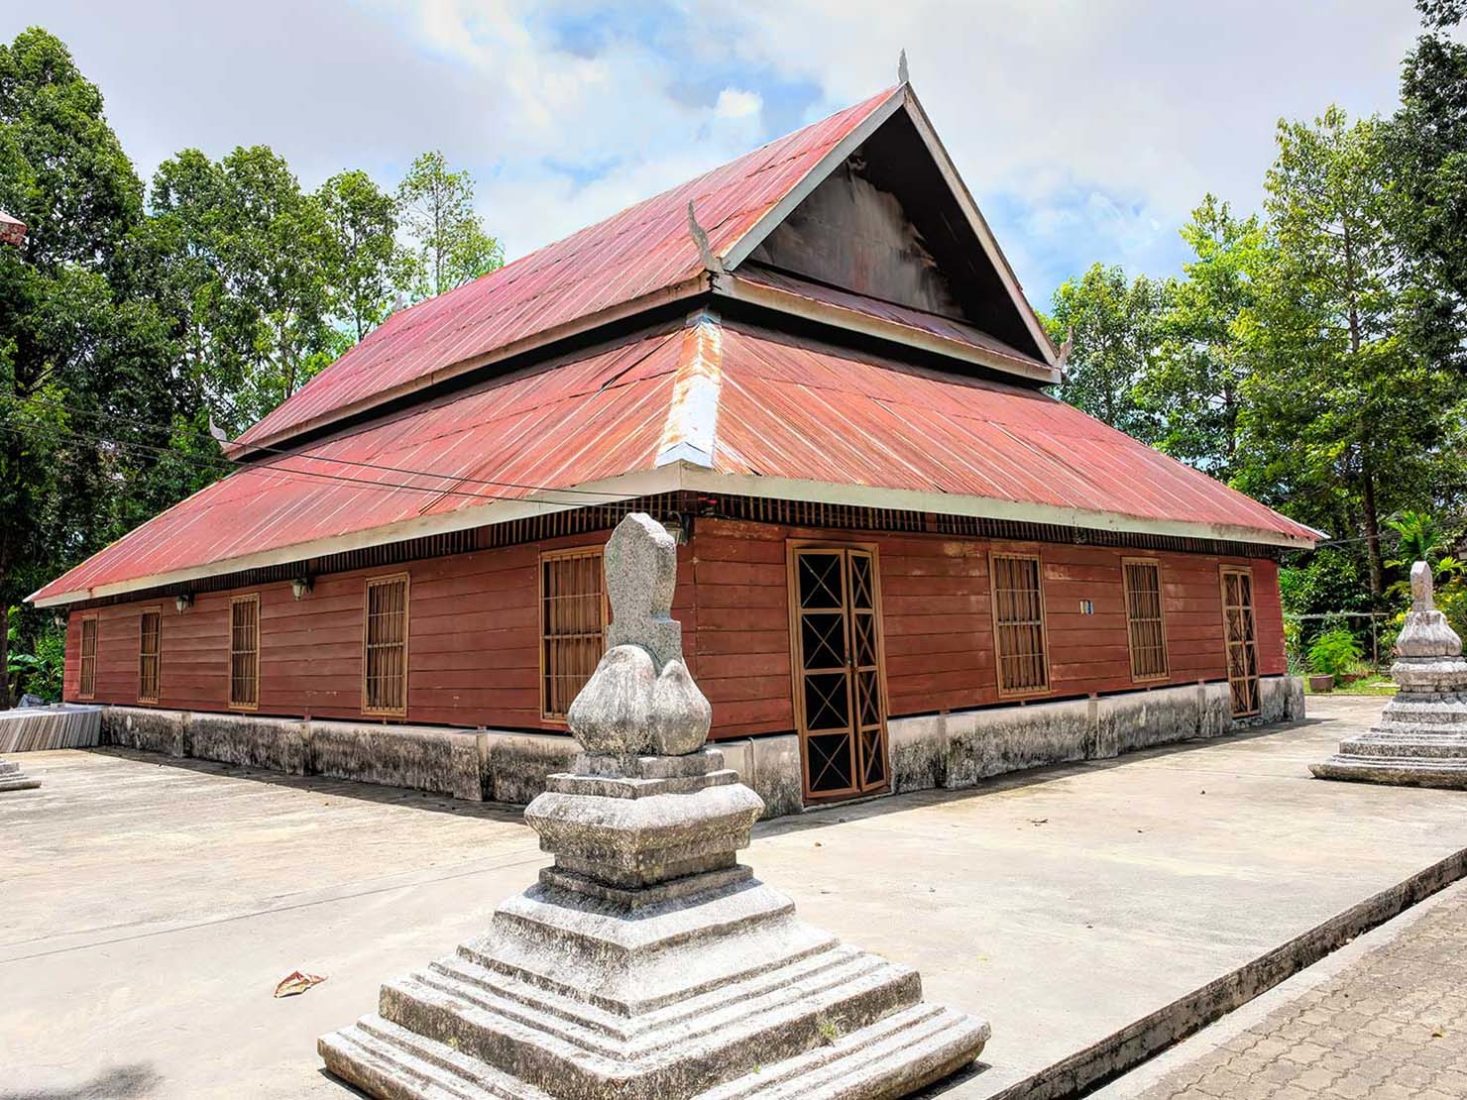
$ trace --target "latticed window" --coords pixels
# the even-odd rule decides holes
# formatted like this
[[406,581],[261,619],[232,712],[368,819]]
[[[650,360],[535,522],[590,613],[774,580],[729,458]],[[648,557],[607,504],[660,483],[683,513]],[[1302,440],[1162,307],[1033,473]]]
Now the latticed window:
[[1123,568],[1132,677],[1137,680],[1166,678],[1168,667],[1159,562],[1154,561],[1125,559]]
[[572,701],[593,673],[605,649],[606,605],[603,580],[603,557],[601,548],[545,553],[540,564],[542,685],[541,690],[542,715],[550,719],[563,719]]
[[257,594],[233,598],[230,605],[231,629],[229,706],[250,709],[257,707],[259,702],[259,598]]
[[406,574],[368,580],[366,590],[366,609],[363,710],[370,713],[400,716],[406,714],[408,671],[407,658],[409,581]]
[[1040,562],[1036,555],[996,555],[992,557],[993,605],[999,689],[1001,693],[1030,693],[1046,691],[1048,687],[1048,670]]
[[79,695],[85,698],[89,698],[95,695],[95,679],[98,633],[98,621],[96,617],[89,617],[81,621],[80,657],[79,668]]
[[155,703],[159,700],[160,681],[161,613],[157,611],[143,611],[140,616],[138,701]]

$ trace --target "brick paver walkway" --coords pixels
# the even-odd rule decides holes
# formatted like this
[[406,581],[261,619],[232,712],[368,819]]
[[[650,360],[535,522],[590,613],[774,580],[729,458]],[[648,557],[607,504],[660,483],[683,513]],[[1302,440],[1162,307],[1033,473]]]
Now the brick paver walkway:
[[1308,1100],[1313,1097],[1352,1100],[1460,1100],[1467,1097],[1467,889],[1456,887],[1453,894],[1389,942],[1363,956],[1329,980],[1308,991],[1220,1047],[1173,1072],[1140,1094],[1137,1100]]

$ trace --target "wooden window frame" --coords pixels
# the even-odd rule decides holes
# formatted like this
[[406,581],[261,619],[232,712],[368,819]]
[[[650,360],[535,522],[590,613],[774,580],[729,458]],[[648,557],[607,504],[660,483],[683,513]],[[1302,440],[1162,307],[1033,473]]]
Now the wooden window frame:
[[[990,616],[994,643],[995,677],[998,696],[1002,699],[1019,699],[1045,696],[1053,693],[1046,605],[1043,576],[1044,572],[1042,556],[1038,551],[1011,551],[990,549],[988,557],[990,580]],[[1004,685],[1003,659],[1001,640],[1001,626],[998,616],[999,607],[996,564],[997,559],[1027,560],[1035,562],[1039,613],[1039,623],[1041,646],[1041,665],[1044,681],[1042,686],[1009,688]]]
[[[1233,720],[1255,717],[1260,714],[1262,709],[1261,690],[1262,675],[1259,669],[1257,623],[1256,579],[1251,566],[1242,566],[1220,562],[1218,576],[1224,652],[1224,676],[1230,692],[1230,715]],[[1249,600],[1247,605],[1253,626],[1253,637],[1250,643],[1252,647],[1254,670],[1252,678],[1254,689],[1254,709],[1242,712],[1232,712],[1232,689],[1233,679],[1231,674],[1228,629],[1228,614],[1227,579],[1228,575],[1245,575],[1248,579]]]
[[[232,597],[229,602],[229,617],[228,621],[229,641],[227,709],[248,712],[258,711],[260,704],[260,670],[262,651],[262,627],[260,615],[260,594],[256,592]],[[254,665],[253,674],[254,698],[252,702],[237,702],[234,696],[234,661],[237,654],[248,651],[234,649],[235,627],[234,622],[235,606],[251,602],[255,606],[254,625]]]
[[[363,591],[363,654],[361,710],[364,715],[403,718],[407,716],[410,677],[409,665],[411,577],[408,571],[366,578]],[[369,705],[369,680],[371,640],[371,593],[373,588],[400,583],[403,585],[402,627],[402,688],[401,693],[402,703],[400,707],[374,707]]]
[[[1168,680],[1171,674],[1167,630],[1167,621],[1161,559],[1148,557],[1123,557],[1121,562],[1128,648],[1132,681],[1136,683],[1149,683]],[[1160,633],[1162,671],[1153,673],[1138,673],[1135,640],[1132,630],[1131,602],[1132,588],[1128,566],[1148,566],[1155,569],[1157,584],[1158,610],[1158,626]]]
[[[161,696],[161,644],[163,615],[161,606],[141,607],[139,614],[139,654],[137,700],[139,704],[146,703],[157,704]],[[146,622],[149,616],[156,616],[157,627],[155,640],[156,648],[152,655],[145,652]],[[146,694],[144,688],[147,679],[145,671],[147,659],[150,655],[153,660],[153,690],[151,694]]]
[[546,633],[545,611],[547,595],[546,588],[546,566],[551,562],[590,557],[601,558],[601,619],[602,651],[604,655],[606,634],[610,621],[610,606],[604,572],[605,543],[540,551],[537,558],[537,618],[538,684],[541,721],[558,726],[567,726],[567,714],[551,712],[548,685],[549,668],[548,643],[552,636]]
[[[77,697],[81,699],[94,699],[96,694],[96,670],[98,654],[100,646],[100,623],[99,614],[82,615],[79,621],[78,652],[78,684]],[[92,627],[92,651],[89,656],[86,651],[87,625]]]
[[[874,795],[892,789],[890,738],[890,701],[885,641],[886,635],[879,544],[871,542],[807,538],[786,538],[786,578],[789,619],[788,635],[791,675],[791,702],[796,734],[801,743],[799,749],[803,800],[809,806]],[[885,783],[863,789],[860,775],[855,775],[855,786],[843,791],[811,792],[804,758],[806,721],[803,676],[800,648],[800,606],[797,570],[800,550],[859,550],[870,555],[873,610],[876,624],[877,675],[882,731],[883,768],[886,779]],[[859,723],[855,722],[854,698],[847,704],[853,723],[852,740],[860,738]]]

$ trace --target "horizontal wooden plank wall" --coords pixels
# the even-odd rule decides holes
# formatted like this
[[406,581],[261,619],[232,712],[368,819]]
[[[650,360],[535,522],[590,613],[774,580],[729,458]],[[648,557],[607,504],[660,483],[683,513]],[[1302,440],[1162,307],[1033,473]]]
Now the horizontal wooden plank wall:
[[[1274,675],[1285,670],[1276,567],[1271,561],[1053,544],[1005,543],[932,535],[841,533],[700,518],[691,545],[681,547],[674,615],[683,623],[689,667],[714,706],[715,738],[784,731],[793,728],[786,539],[805,538],[870,544],[878,548],[889,704],[893,716],[997,704],[989,580],[989,549],[1039,553],[1043,566],[1053,697],[1131,690],[1121,562],[1125,556],[1160,560],[1171,678],[1147,686],[1225,678],[1218,566],[1224,561],[1253,567],[1261,672]],[[597,543],[604,533],[410,563],[409,723],[561,730],[563,725],[541,720],[539,706],[538,551]],[[311,594],[296,602],[287,583],[259,587],[261,606],[260,715],[360,718],[365,578],[404,570],[404,566],[319,577]],[[93,613],[99,621],[95,700],[123,704],[137,703],[140,611],[155,607],[162,610],[160,708],[227,710],[230,592],[203,594],[182,614],[170,600],[121,605],[69,616],[65,696],[78,699],[81,619]],[[1080,600],[1091,600],[1095,614],[1080,614]]]
[[[699,682],[715,708],[715,736],[727,737],[789,730],[793,724],[785,541],[794,538],[870,544],[878,549],[890,714],[896,716],[998,704],[990,605],[989,550],[1037,553],[1042,560],[1052,697],[1070,697],[1225,678],[1219,565],[1225,562],[1253,567],[1261,673],[1282,674],[1285,664],[1276,565],[1267,560],[1041,543],[1013,543],[924,535],[841,533],[721,520],[700,520],[693,538],[698,627],[692,647],[697,656]],[[1127,557],[1154,558],[1161,563],[1170,677],[1137,685],[1131,678],[1121,561]],[[1091,600],[1094,614],[1081,613],[1081,600]]]
[[[304,600],[295,601],[289,582],[258,587],[261,598],[260,715],[361,718],[365,579],[407,571],[410,579],[408,723],[565,730],[563,723],[543,721],[540,716],[538,555],[540,550],[601,543],[604,533],[434,559],[399,566],[320,577]],[[200,594],[191,608],[179,614],[172,600],[120,605],[69,616],[65,698],[78,699],[81,618],[92,613],[100,618],[95,700],[123,704],[137,703],[140,611],[145,607],[162,608],[160,691],[159,708],[227,711],[229,652],[229,599],[238,592]],[[695,624],[690,553],[684,546],[674,612],[691,632]]]

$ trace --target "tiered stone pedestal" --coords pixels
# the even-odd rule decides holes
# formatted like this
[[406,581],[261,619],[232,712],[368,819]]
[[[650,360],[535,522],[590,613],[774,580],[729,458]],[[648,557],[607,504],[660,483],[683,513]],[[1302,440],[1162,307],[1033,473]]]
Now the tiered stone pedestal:
[[1432,787],[1467,789],[1467,662],[1460,657],[1399,658],[1391,669],[1401,691],[1386,705],[1379,723],[1361,736],[1341,741],[1338,752],[1323,763],[1311,765],[1312,774],[1321,778]]
[[606,579],[613,612],[606,653],[566,717],[584,753],[571,774],[553,775],[525,814],[556,861],[532,888],[498,907],[487,934],[408,977],[382,986],[377,1013],[318,1041],[328,1070],[378,1098],[425,1100],[512,1098],[535,1100],[731,1100],[743,1097],[887,1098],[903,1096],[974,1061],[990,1034],[986,1021],[923,1002],[917,972],[849,946],[798,919],[791,900],[760,882],[737,859],[764,804],[705,743],[712,711],[682,661],[680,627],[668,616],[675,585],[676,547],[666,531],[643,514],[624,518],[606,547]]
[[557,776],[526,813],[557,858],[537,886],[499,906],[487,935],[411,976],[383,986],[378,1013],[319,1041],[328,1070],[378,1097],[713,1098],[793,1096],[897,1097],[949,1074],[974,1060],[990,1034],[986,1022],[923,1001],[918,973],[844,944],[797,918],[791,900],[757,880],[732,854],[745,844],[761,804],[712,748],[682,757],[584,758],[578,774]]
[[0,757],[0,792],[21,790],[38,788],[41,784],[40,780],[25,775],[18,764]]
[[1432,572],[1424,561],[1412,567],[1413,605],[1397,643],[1399,655],[1390,672],[1400,691],[1385,707],[1380,722],[1360,737],[1343,740],[1336,755],[1310,768],[1316,777],[1416,786],[1467,789],[1467,661],[1462,658],[1462,643],[1441,612],[1434,608]]

